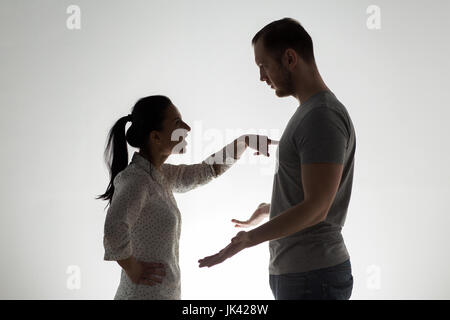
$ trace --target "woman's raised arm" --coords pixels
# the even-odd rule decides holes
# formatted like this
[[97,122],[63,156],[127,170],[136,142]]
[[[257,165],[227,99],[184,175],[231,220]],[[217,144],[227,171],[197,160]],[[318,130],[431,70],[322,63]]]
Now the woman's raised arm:
[[248,147],[258,151],[254,154],[261,154],[269,156],[268,149],[268,145],[277,143],[277,141],[271,140],[267,136],[255,135],[243,135],[233,141],[217,152],[210,156],[201,163],[190,165],[179,165],[163,164],[162,167],[163,174],[166,180],[175,192],[185,192],[207,183],[223,174],[226,171],[239,159]]

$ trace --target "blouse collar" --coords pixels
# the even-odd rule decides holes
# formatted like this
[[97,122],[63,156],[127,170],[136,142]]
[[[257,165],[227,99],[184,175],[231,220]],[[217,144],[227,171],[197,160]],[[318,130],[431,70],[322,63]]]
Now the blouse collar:
[[163,177],[162,173],[158,170],[156,168],[152,163],[137,152],[134,152],[131,162],[132,163],[134,163],[145,171],[153,177],[157,182],[162,183],[163,181]]

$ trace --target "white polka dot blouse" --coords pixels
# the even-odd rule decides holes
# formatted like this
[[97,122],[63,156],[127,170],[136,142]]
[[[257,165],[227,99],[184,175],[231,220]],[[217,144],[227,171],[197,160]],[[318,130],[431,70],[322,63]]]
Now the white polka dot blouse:
[[112,200],[105,219],[103,244],[105,249],[104,260],[114,261],[126,259],[132,256],[136,259],[147,262],[158,262],[164,264],[166,275],[161,283],[152,286],[133,283],[123,269],[121,273],[120,283],[114,298],[119,299],[181,299],[181,285],[179,263],[179,243],[181,227],[181,216],[172,192],[185,192],[207,183],[224,172],[231,166],[232,162],[220,166],[219,172],[216,173],[212,164],[208,164],[206,160],[199,164],[187,165],[179,165],[163,164],[160,172],[149,161],[137,152],[135,152],[129,165],[115,177],[113,184],[115,189]]

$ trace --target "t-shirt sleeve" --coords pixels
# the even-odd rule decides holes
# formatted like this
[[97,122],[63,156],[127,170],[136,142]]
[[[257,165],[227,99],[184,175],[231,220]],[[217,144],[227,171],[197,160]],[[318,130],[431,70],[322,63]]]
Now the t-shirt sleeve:
[[293,138],[301,160],[301,164],[322,162],[329,163],[344,163],[347,146],[349,139],[349,134],[342,115],[338,112],[327,107],[319,107],[310,111],[301,122],[294,134]]

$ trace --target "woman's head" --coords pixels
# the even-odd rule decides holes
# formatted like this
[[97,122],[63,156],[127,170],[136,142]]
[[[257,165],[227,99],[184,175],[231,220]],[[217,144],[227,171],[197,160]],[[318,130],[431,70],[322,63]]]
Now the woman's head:
[[[113,182],[116,175],[128,166],[128,156],[127,143],[136,148],[142,153],[153,157],[168,156],[172,153],[184,153],[186,145],[185,138],[190,128],[182,119],[178,110],[167,97],[159,95],[155,95],[142,98],[135,104],[130,115],[120,118],[111,129],[108,135],[108,140],[104,155],[106,163],[110,173],[110,182],[105,193],[96,198],[111,201],[114,190]],[[128,121],[131,121],[131,125],[125,133],[125,128]]]
[[134,105],[131,115],[132,123],[126,134],[126,139],[130,145],[147,153],[156,153],[167,156],[173,153],[181,153],[185,152],[185,148],[180,148],[185,145],[184,139],[191,128],[182,120],[181,115],[178,110],[168,98],[164,96],[150,96],[141,99]]

